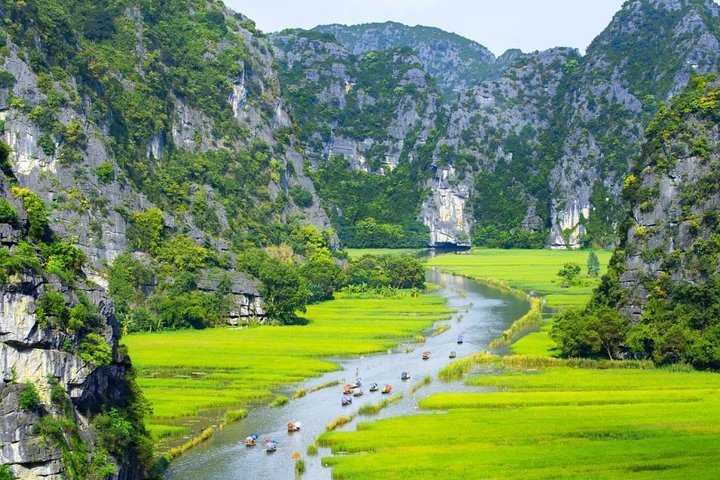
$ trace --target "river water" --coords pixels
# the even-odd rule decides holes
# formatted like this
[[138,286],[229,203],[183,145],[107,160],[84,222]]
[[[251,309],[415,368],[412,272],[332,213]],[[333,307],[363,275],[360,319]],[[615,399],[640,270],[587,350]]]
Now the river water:
[[[250,409],[248,418],[220,430],[209,440],[172,462],[165,476],[166,480],[201,480],[294,479],[294,453],[299,452],[306,464],[305,479],[322,480],[331,479],[331,470],[321,465],[321,457],[329,455],[329,449],[321,449],[317,457],[306,456],[306,449],[325,429],[325,425],[337,417],[355,412],[363,404],[375,404],[387,396],[368,392],[367,387],[372,382],[393,384],[393,394],[403,392],[404,398],[373,416],[360,416],[340,429],[354,429],[356,422],[416,413],[417,400],[432,393],[470,390],[461,381],[445,383],[437,380],[436,373],[450,361],[448,357],[451,351],[456,351],[458,358],[482,350],[515,320],[528,311],[528,303],[465,278],[429,270],[428,281],[442,286],[436,293],[447,298],[449,307],[457,311],[450,320],[443,322],[450,328],[437,336],[428,335],[423,345],[410,344],[402,345],[390,352],[357,358],[335,360],[343,369],[310,380],[298,387],[308,388],[338,379],[341,385],[318,390],[279,408],[258,407]],[[356,379],[356,372],[363,380],[364,396],[354,398],[351,406],[341,407],[342,385]],[[243,439],[252,433],[261,434],[257,447],[247,448]],[[262,445],[267,438],[278,441],[277,452],[266,454]],[[411,394],[410,388],[428,375],[433,378],[432,383]],[[302,428],[300,432],[288,433],[286,427],[289,421],[301,421]],[[400,378],[401,371],[409,371],[412,379],[402,382]],[[430,359],[422,360],[421,353],[427,350],[432,352]],[[464,335],[464,343],[460,346],[455,341],[459,335]]]

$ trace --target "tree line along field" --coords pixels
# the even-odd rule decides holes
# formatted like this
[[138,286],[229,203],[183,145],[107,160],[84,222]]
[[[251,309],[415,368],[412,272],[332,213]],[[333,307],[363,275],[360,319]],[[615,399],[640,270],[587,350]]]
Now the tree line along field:
[[153,416],[149,428],[156,438],[169,436],[169,443],[177,442],[177,436],[187,434],[188,421],[215,411],[221,418],[223,410],[271,401],[279,388],[337,369],[335,364],[322,358],[358,355],[384,351],[396,345],[399,339],[409,338],[432,326],[434,322],[448,318],[451,313],[442,297],[425,293],[416,297],[405,291],[394,297],[385,297],[375,294],[336,294],[335,300],[308,306],[305,316],[309,324],[301,326],[259,326],[252,328],[217,328],[127,335],[124,339],[138,372],[138,383],[153,406]]
[[[523,345],[528,335],[512,346],[536,355],[476,356],[482,372],[465,380],[478,391],[469,393],[437,393],[419,401],[420,414],[358,424],[357,431],[339,431],[323,434],[319,443],[342,455],[322,459],[333,468],[334,479],[396,479],[441,477],[445,479],[485,478],[522,479],[579,478],[607,479],[622,478],[716,478],[720,467],[720,414],[720,376],[711,372],[699,372],[683,366],[660,369],[647,362],[564,360],[553,358],[547,324],[544,332],[529,334],[536,339]],[[429,265],[487,282],[547,295],[548,304],[559,308],[587,303],[593,286],[561,288],[556,273],[565,262],[584,264],[588,251],[549,251],[475,250],[469,255],[443,255],[428,260]],[[610,252],[598,252],[603,274]]]

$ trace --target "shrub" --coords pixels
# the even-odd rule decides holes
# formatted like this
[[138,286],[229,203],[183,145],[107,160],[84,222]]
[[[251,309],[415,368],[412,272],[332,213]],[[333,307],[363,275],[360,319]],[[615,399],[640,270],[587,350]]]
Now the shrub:
[[298,206],[303,208],[307,208],[313,205],[313,198],[311,192],[299,186],[294,186],[290,188],[290,195],[294,203]]
[[0,73],[0,88],[6,88],[11,87],[16,83],[16,79],[12,73],[8,71],[2,70]]
[[36,311],[38,322],[43,328],[58,326],[64,326],[67,322],[69,313],[66,307],[66,300],[64,296],[53,288],[49,286],[44,294],[38,301]]
[[15,197],[21,199],[28,216],[29,228],[28,234],[36,240],[42,240],[46,238],[48,231],[48,227],[49,221],[47,209],[44,200],[28,189],[14,186],[10,189]]
[[84,338],[80,344],[78,351],[79,356],[87,363],[98,366],[109,365],[112,361],[112,348],[106,343],[104,338],[100,335],[95,333],[90,333]]
[[0,468],[0,480],[14,480],[15,477],[13,475],[8,465],[1,465]]
[[17,219],[17,209],[11,205],[8,201],[4,199],[0,201],[0,223],[14,224]]
[[125,413],[116,408],[111,408],[109,412],[97,415],[94,420],[94,426],[97,433],[101,445],[110,453],[117,458],[123,458],[132,442],[134,429],[132,422],[127,419]]
[[95,171],[98,180],[101,184],[106,185],[113,181],[115,176],[115,170],[112,164],[108,162],[104,162],[97,167]]
[[39,393],[34,383],[28,382],[19,396],[18,405],[21,410],[25,411],[36,410],[40,406],[41,402]]

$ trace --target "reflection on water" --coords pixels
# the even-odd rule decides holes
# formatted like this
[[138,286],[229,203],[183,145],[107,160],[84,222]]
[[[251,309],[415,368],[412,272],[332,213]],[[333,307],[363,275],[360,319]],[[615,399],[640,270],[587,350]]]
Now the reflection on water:
[[[361,405],[378,403],[383,397],[379,392],[366,392],[348,407],[341,406],[342,385],[359,375],[366,386],[373,382],[393,384],[393,393],[403,393],[405,398],[371,417],[358,417],[363,421],[416,413],[417,400],[435,392],[472,390],[461,382],[441,383],[435,379],[436,372],[450,361],[448,357],[451,351],[456,351],[458,358],[481,350],[530,307],[526,302],[461,277],[429,270],[428,281],[442,286],[436,293],[448,298],[448,305],[457,312],[450,321],[439,322],[448,326],[440,335],[428,336],[422,346],[408,344],[386,354],[336,360],[343,369],[311,380],[300,386],[307,388],[339,379],[340,385],[319,390],[278,409],[260,407],[251,409],[247,419],[227,427],[212,438],[173,462],[166,475],[167,480],[199,480],[282,479],[293,478],[294,464],[293,454],[298,451],[304,459],[307,467],[305,479],[331,479],[331,472],[320,464],[321,457],[330,453],[322,448],[316,457],[306,456],[306,449],[334,418],[356,412]],[[434,381],[413,394],[409,389],[427,375],[433,376]],[[255,431],[261,435],[257,447],[245,447],[244,438]],[[276,453],[267,454],[261,446],[266,440],[276,440],[278,444]],[[300,432],[287,433],[287,422],[301,421],[303,427]],[[408,371],[412,378],[405,382],[400,381],[401,371]],[[421,351],[432,351],[430,359],[422,360]],[[341,428],[354,430],[357,419]],[[455,339],[462,334],[465,342],[459,346]]]

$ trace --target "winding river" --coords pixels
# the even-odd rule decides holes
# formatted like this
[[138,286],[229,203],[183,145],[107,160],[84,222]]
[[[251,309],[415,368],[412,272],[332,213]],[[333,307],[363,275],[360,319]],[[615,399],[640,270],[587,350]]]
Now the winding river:
[[[481,350],[513,322],[527,311],[528,303],[465,278],[429,270],[428,281],[442,286],[436,293],[447,298],[449,306],[457,312],[445,323],[450,327],[440,335],[428,336],[424,345],[407,344],[399,346],[395,351],[358,358],[336,360],[343,369],[310,380],[300,386],[307,388],[335,380],[343,384],[353,380],[358,372],[364,383],[365,395],[355,399],[350,407],[341,407],[341,386],[325,388],[293,401],[280,408],[257,407],[252,409],[247,419],[233,424],[218,432],[208,441],[194,448],[171,464],[165,476],[166,480],[232,480],[270,478],[293,478],[294,466],[293,453],[299,452],[306,463],[306,478],[316,480],[331,479],[331,470],[321,465],[321,458],[329,454],[329,449],[321,449],[316,457],[306,456],[306,449],[334,418],[352,413],[365,404],[377,404],[383,396],[379,392],[369,393],[366,387],[372,382],[393,384],[393,393],[403,392],[405,398],[372,416],[360,416],[341,429],[354,429],[356,422],[416,413],[417,400],[435,392],[468,390],[461,381],[446,383],[437,381],[436,374],[449,360],[450,351],[456,351],[458,358]],[[257,447],[249,448],[244,445],[244,438],[255,431],[261,435]],[[433,377],[433,382],[411,395],[410,388],[427,375]],[[267,455],[261,444],[267,439],[278,440],[278,447],[275,453]],[[300,421],[303,427],[301,431],[289,434],[285,429],[289,421]],[[412,378],[404,383],[400,379],[400,373],[405,370],[410,372]],[[421,351],[430,350],[432,354],[429,360],[421,360]],[[464,335],[464,344],[456,345],[458,335]]]

